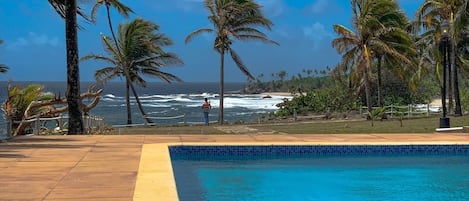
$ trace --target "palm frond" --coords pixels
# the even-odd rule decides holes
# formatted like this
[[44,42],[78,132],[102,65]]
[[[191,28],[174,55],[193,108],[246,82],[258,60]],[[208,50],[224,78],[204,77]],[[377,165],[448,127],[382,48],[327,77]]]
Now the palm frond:
[[[66,12],[66,8],[65,3],[66,0],[48,0],[49,3],[54,9],[61,18],[65,19]],[[81,17],[87,21],[92,21],[82,10],[79,5],[78,7],[77,5],[77,14],[81,16]]]
[[0,64],[0,73],[6,73],[7,72],[9,68],[5,65],[4,64]]
[[253,80],[255,79],[249,71],[247,67],[244,64],[239,56],[234,50],[230,49],[229,51],[231,56],[233,60],[237,66],[248,78]]
[[199,29],[193,32],[186,37],[185,42],[186,44],[190,42],[193,38],[194,37],[203,33],[213,33],[214,31],[213,29],[207,28],[203,28]]

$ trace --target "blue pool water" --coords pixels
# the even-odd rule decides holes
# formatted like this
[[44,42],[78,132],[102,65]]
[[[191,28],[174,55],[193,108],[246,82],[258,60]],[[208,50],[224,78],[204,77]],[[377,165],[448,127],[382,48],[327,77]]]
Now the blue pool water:
[[[414,153],[421,151],[421,147],[411,146],[414,151],[402,154],[383,155],[369,152],[367,147],[360,147],[364,154],[338,154],[297,154],[291,157],[291,153],[283,155],[277,152],[275,156],[263,154],[255,157],[232,157],[242,152],[243,148],[236,154],[226,157],[213,157],[220,156],[221,151],[210,153],[202,151],[205,156],[199,155],[193,158],[172,153],[172,162],[180,201],[285,201],[332,200],[363,201],[386,200],[469,200],[469,154],[460,152],[456,153],[433,151],[429,154],[423,155]],[[435,149],[435,147],[428,146],[423,149]],[[295,149],[295,153],[302,152]],[[226,152],[221,155],[226,156]]]

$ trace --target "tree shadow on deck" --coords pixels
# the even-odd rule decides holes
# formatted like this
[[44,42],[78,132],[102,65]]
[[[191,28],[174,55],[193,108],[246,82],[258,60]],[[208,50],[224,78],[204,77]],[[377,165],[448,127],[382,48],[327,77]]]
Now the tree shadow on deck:
[[96,145],[91,141],[85,142],[78,139],[74,139],[62,137],[51,137],[43,136],[45,137],[33,136],[19,136],[21,137],[16,137],[6,140],[2,143],[0,143],[0,158],[25,158],[29,157],[26,150],[30,150],[32,152],[38,149],[74,149],[79,149],[83,148],[92,147]]

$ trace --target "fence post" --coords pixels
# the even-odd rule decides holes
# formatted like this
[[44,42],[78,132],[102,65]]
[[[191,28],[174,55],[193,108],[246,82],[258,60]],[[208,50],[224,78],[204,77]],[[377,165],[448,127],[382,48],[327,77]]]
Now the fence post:
[[13,122],[9,117],[7,120],[7,125],[8,123],[7,128],[7,134],[8,136],[7,135],[8,138],[12,136],[11,131],[12,133],[12,126]]
[[389,118],[393,118],[393,112],[394,114],[393,108],[393,104],[390,105],[391,111],[391,117]]
[[33,134],[38,135],[39,135],[40,123],[40,119],[39,115],[37,115],[35,123],[35,129],[33,133]]
[[294,117],[294,121],[297,121],[297,112],[295,108],[294,109],[294,115],[293,113]]
[[429,110],[430,104],[427,103],[427,108],[426,113],[427,111],[426,115],[428,118],[429,114]]
[[411,117],[411,106],[409,103],[408,108],[408,119],[412,118]]

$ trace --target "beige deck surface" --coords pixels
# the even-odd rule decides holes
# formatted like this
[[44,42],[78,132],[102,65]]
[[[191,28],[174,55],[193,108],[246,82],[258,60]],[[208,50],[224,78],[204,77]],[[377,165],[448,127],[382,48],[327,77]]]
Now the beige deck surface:
[[[469,144],[469,133],[448,134],[437,133],[433,134],[346,134],[322,135],[318,134],[310,135],[205,135],[133,135],[119,136],[115,135],[79,136],[46,136],[18,137],[12,140],[0,144],[0,200],[59,200],[63,201],[78,200],[82,201],[93,200],[107,201],[105,200],[126,201],[133,200],[142,152],[142,145],[147,144],[173,143],[178,144],[258,144],[335,144]],[[141,169],[140,175],[152,170]]]

